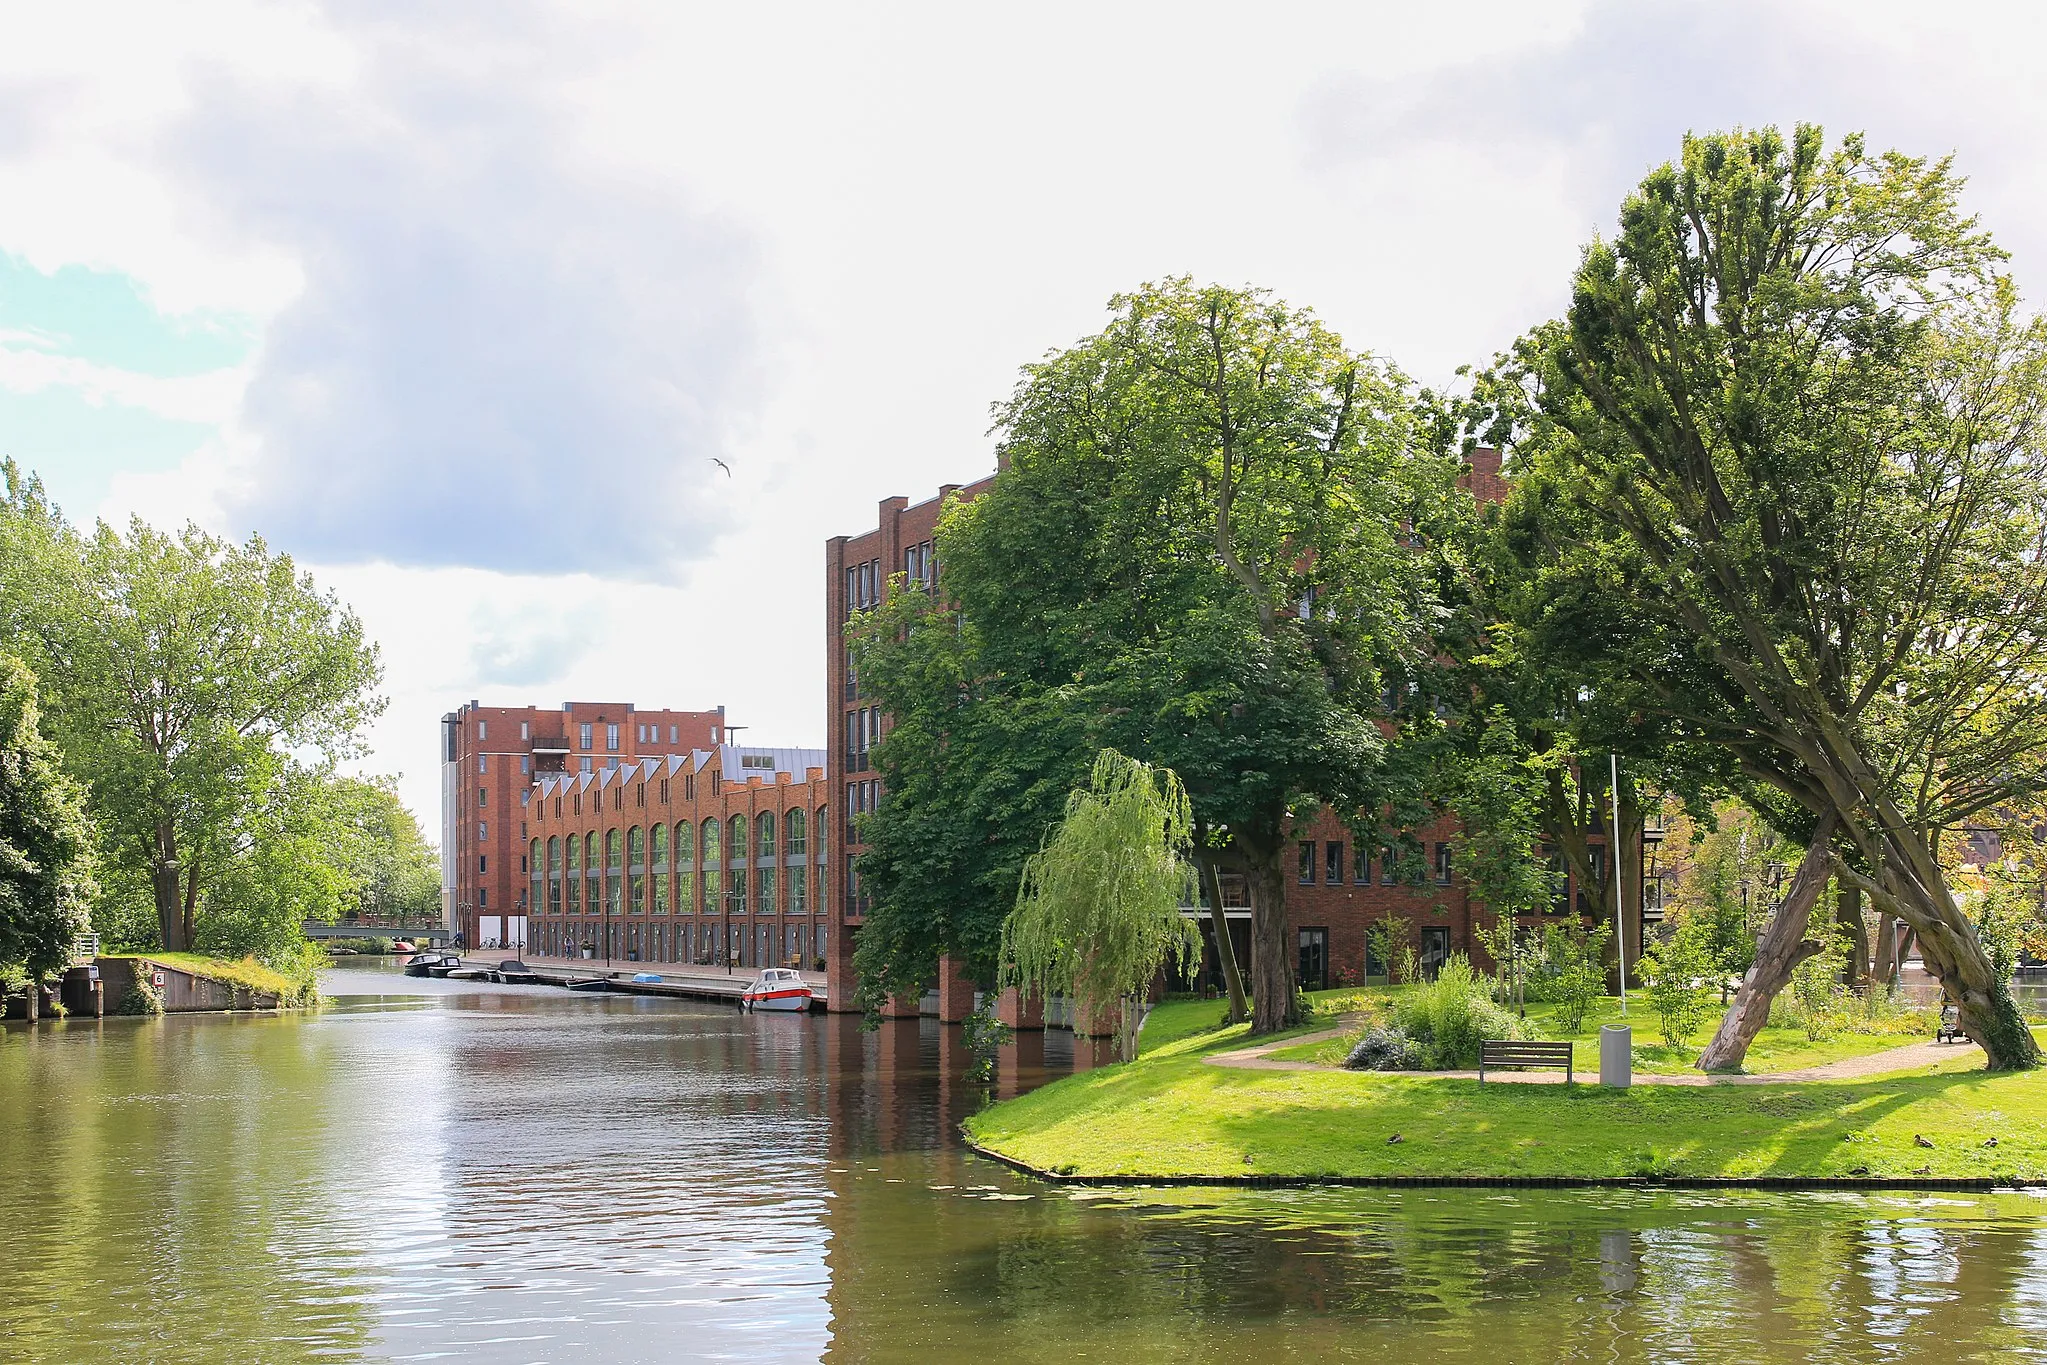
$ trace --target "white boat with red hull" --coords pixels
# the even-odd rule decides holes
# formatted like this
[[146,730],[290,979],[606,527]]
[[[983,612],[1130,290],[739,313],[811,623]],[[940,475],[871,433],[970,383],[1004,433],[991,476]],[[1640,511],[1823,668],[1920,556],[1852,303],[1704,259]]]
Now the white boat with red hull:
[[762,971],[741,995],[741,1009],[798,1012],[811,1010],[814,998],[811,988],[794,969],[770,968]]

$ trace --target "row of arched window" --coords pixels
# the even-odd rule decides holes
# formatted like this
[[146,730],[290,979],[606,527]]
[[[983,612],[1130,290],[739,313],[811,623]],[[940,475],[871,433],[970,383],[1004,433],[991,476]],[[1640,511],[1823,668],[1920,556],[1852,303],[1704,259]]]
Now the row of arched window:
[[[827,809],[816,811],[813,849],[810,812],[794,807],[779,816],[774,812],[705,819],[700,826],[687,822],[646,826],[596,832],[531,839],[531,904],[551,914],[657,914],[702,912],[808,913],[811,909],[810,878],[803,875],[815,854],[816,907],[826,904],[824,855]],[[783,858],[805,860],[788,867],[783,878]],[[754,854],[748,861],[749,835]]]

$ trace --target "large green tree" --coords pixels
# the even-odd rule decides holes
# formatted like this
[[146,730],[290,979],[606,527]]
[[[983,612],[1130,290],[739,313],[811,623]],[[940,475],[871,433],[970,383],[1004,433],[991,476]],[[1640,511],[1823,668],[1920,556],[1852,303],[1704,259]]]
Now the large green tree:
[[24,974],[32,981],[68,963],[76,939],[88,927],[87,900],[91,887],[91,836],[84,812],[83,791],[64,773],[56,746],[40,732],[35,676],[19,660],[0,653],[0,979]]
[[[1586,642],[1634,680],[1654,717],[1728,753],[1755,790],[1779,801],[1771,822],[1821,852],[1834,875],[1906,920],[1994,1069],[2033,1065],[2039,1051],[1948,882],[1939,858],[1939,832],[2041,788],[2047,777],[2047,452],[2040,430],[2047,329],[2022,313],[1990,239],[1958,208],[1959,183],[1947,163],[1868,153],[1854,137],[1829,152],[1817,128],[1687,138],[1678,161],[1655,170],[1624,203],[1618,236],[1587,248],[1566,321],[1540,329],[1520,349],[1545,425],[1534,434],[1529,494],[1568,503],[1588,534],[1547,550],[1566,577],[1603,580],[1633,606],[1628,636]],[[1772,929],[1792,945],[1771,961],[1795,962],[1813,896],[1788,899]],[[1737,1010],[1771,990],[1759,959]]]
[[246,886],[250,857],[274,847],[305,800],[294,769],[303,756],[318,755],[325,764],[354,752],[360,727],[381,710],[378,658],[357,617],[259,539],[232,545],[192,527],[170,536],[136,520],[124,534],[102,524],[82,535],[10,468],[8,501],[0,507],[0,628],[41,675],[53,730],[70,770],[88,783],[105,861],[113,878],[146,887],[161,948],[182,951],[198,941],[215,892]]
[[[1180,279],[1114,299],[1110,327],[1032,367],[997,416],[1003,466],[988,494],[951,512],[940,529],[941,592],[957,609],[969,652],[944,675],[945,699],[999,695],[1001,706],[1075,716],[1051,759],[1063,768],[1047,785],[1063,793],[1098,747],[1108,746],[1179,773],[1212,844],[1196,853],[1225,859],[1246,873],[1253,909],[1251,987],[1256,1031],[1285,1028],[1299,1019],[1280,853],[1290,818],[1323,803],[1376,830],[1391,792],[1380,690],[1384,667],[1424,656],[1435,585],[1421,552],[1455,487],[1455,461],[1421,455],[1410,390],[1400,375],[1345,345],[1312,315],[1257,291],[1202,287]],[[892,734],[880,753],[891,801],[866,826],[877,848],[893,850],[863,870],[877,899],[862,946],[919,860],[913,847],[891,845],[920,818],[935,832],[944,813],[914,807]],[[892,713],[918,707],[881,656],[904,646],[905,622],[876,620],[859,626],[862,676]],[[919,736],[919,746],[960,741],[962,730],[945,727]],[[1010,848],[1033,848],[1042,827],[1007,831]]]

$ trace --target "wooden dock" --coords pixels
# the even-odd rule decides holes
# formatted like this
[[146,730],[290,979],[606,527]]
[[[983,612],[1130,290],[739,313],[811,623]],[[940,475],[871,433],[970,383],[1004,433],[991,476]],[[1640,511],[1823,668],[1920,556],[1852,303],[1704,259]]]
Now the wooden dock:
[[[615,964],[526,959],[527,968],[540,982],[566,988],[575,983],[603,981],[605,992],[702,1000],[737,1005],[741,995],[758,971],[746,968],[729,974],[714,968],[699,968],[684,964]],[[821,1005],[827,992],[822,974],[805,972],[804,977]],[[631,980],[634,975],[659,975],[660,981],[647,982]],[[479,958],[474,965],[495,965]]]

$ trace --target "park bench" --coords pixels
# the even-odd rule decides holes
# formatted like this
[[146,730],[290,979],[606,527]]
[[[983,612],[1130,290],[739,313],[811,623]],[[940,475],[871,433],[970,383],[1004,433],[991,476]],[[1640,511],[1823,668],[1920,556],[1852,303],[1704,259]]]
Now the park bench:
[[1572,1043],[1566,1042],[1536,1042],[1512,1040],[1482,1040],[1478,1081],[1483,1085],[1487,1067],[1526,1066],[1561,1066],[1566,1072],[1567,1085],[1573,1081]]

